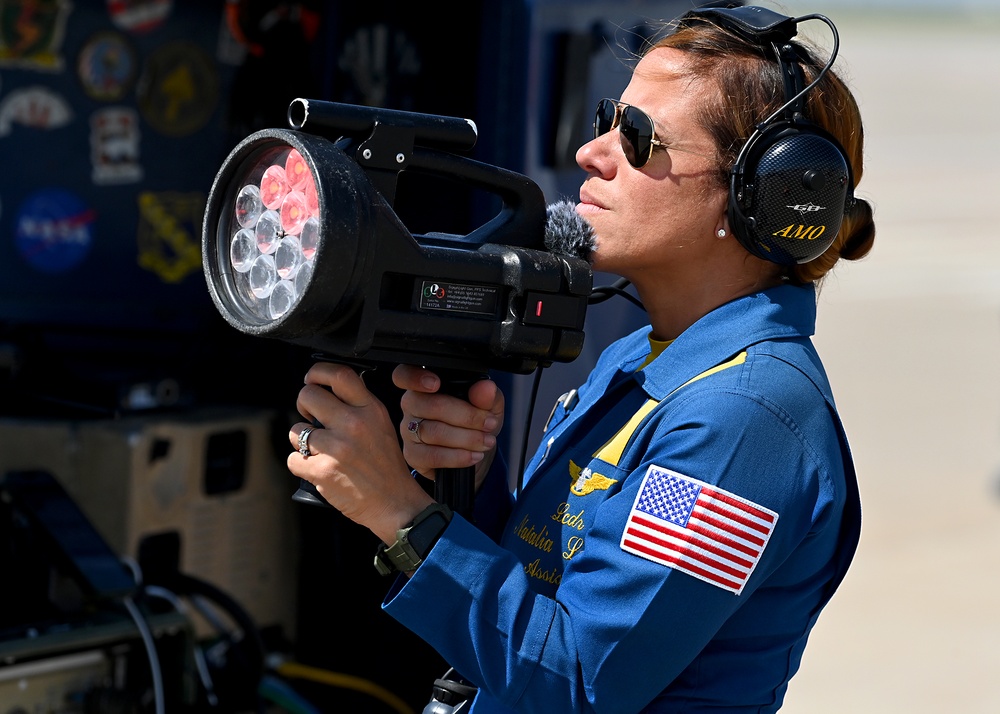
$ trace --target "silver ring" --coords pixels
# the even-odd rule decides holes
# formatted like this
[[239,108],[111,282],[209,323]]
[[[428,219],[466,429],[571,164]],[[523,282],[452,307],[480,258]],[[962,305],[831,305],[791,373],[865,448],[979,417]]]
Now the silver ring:
[[414,435],[414,437],[417,443],[423,443],[420,437],[419,432],[419,426],[423,419],[413,418],[407,425],[407,430]]
[[308,442],[309,437],[316,427],[305,427],[300,433],[298,437],[298,451],[305,459],[312,455]]

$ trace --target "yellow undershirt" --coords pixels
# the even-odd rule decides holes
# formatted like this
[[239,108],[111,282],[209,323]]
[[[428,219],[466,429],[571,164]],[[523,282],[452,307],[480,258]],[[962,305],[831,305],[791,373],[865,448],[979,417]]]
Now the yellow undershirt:
[[663,341],[654,339],[651,335],[648,339],[651,351],[641,366],[637,370],[638,372],[642,370],[663,353],[664,350],[672,344],[673,340],[669,340]]

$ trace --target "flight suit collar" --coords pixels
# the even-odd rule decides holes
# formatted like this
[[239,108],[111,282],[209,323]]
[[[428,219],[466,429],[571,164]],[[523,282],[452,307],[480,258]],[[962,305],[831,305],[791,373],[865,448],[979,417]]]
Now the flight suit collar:
[[[784,285],[772,289],[742,297],[721,306],[704,316],[686,330],[657,358],[636,375],[646,392],[652,399],[661,400],[678,388],[707,370],[728,360],[752,345],[769,340],[806,338],[814,334],[816,317],[816,293],[813,285],[801,286]],[[622,364],[623,371],[629,371],[632,365]],[[649,329],[643,335],[648,339]]]

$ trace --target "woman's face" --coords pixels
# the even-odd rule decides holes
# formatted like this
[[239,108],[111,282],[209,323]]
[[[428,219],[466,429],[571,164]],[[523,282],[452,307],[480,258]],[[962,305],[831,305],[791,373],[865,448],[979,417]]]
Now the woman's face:
[[645,112],[653,121],[657,138],[668,146],[667,150],[657,147],[644,167],[637,169],[629,164],[622,149],[617,128],[585,144],[577,153],[577,163],[589,173],[581,188],[578,212],[593,226],[598,241],[591,259],[595,269],[624,276],[636,283],[644,275],[660,276],[679,275],[678,271],[707,269],[717,230],[724,225],[724,214],[728,193],[718,180],[716,152],[712,137],[695,121],[700,109],[713,95],[714,86],[700,79],[684,76],[684,52],[670,48],[657,48],[645,56],[637,66],[620,100]]

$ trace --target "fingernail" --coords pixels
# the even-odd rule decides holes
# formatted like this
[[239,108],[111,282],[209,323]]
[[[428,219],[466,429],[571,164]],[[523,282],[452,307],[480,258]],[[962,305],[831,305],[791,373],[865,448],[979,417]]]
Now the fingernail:
[[426,374],[421,377],[420,384],[426,389],[431,390],[436,389],[438,385],[438,381],[436,377],[430,374]]
[[483,427],[485,431],[491,431],[496,428],[498,422],[497,418],[493,416],[488,416],[484,421],[484,425]]
[[491,434],[487,434],[484,438],[484,444],[487,448],[492,449],[496,444],[496,438]]
[[482,452],[472,452],[472,461],[475,463],[481,462],[485,456]]

